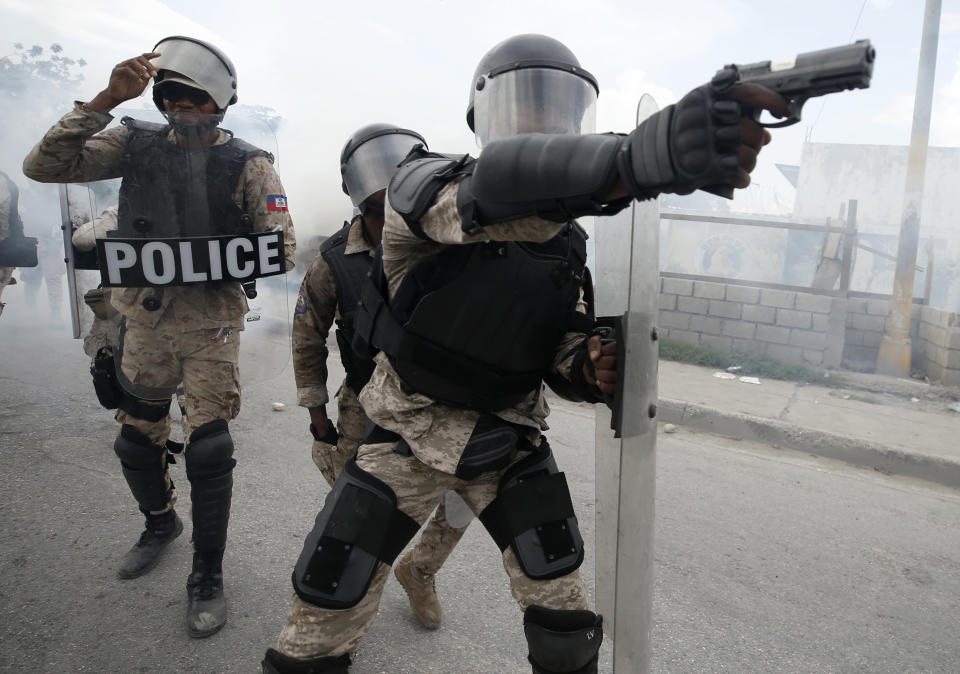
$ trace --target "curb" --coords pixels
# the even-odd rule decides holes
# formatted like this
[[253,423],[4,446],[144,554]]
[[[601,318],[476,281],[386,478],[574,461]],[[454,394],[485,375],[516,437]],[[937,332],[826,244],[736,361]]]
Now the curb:
[[740,413],[723,412],[700,404],[661,398],[658,402],[658,420],[734,439],[749,440],[791,449],[838,460],[861,467],[930,481],[955,489],[960,489],[960,462],[898,449],[851,437],[803,427],[777,420]]

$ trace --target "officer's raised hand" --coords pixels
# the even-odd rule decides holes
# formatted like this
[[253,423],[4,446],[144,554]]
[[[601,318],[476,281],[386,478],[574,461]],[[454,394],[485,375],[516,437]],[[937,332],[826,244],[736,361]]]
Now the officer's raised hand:
[[106,112],[128,100],[135,98],[141,95],[157,72],[150,60],[161,55],[157,51],[140,55],[124,61],[116,65],[112,70],[107,87],[87,104],[87,108],[95,111]]
[[619,172],[623,185],[631,195],[640,198],[648,198],[660,193],[688,194],[701,187],[713,191],[723,191],[729,197],[729,187],[724,190],[719,186],[746,187],[750,181],[749,173],[754,169],[759,151],[771,138],[769,133],[744,112],[748,110],[768,110],[779,117],[789,115],[788,103],[782,96],[763,86],[752,84],[734,85],[731,72],[725,69],[718,72],[712,81],[689,92],[677,104],[668,106],[641,123],[627,138],[618,158]]
[[597,386],[603,394],[613,395],[616,391],[617,379],[617,343],[611,340],[602,341],[600,336],[594,335],[589,338],[587,344],[589,363],[584,363],[583,368],[584,379],[587,383]]

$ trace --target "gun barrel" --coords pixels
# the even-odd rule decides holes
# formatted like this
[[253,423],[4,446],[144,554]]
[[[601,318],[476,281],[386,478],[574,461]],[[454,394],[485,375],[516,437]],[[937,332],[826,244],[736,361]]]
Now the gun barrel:
[[788,59],[765,61],[736,67],[738,71],[738,82],[760,84],[776,91],[787,98],[798,97],[805,99],[850,89],[860,89],[869,87],[875,59],[875,50],[869,40],[860,40],[853,44],[804,53]]

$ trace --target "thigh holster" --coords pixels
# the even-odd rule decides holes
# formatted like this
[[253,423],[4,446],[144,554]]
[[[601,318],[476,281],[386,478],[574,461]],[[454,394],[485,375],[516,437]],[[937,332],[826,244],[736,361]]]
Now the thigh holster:
[[534,674],[596,674],[598,654],[603,637],[602,617],[587,610],[555,610],[532,604],[524,612],[524,629],[529,651],[528,658]]
[[496,498],[481,512],[479,518],[502,551],[511,546],[525,574],[536,581],[560,577],[577,569],[583,561],[584,549],[564,473],[559,471],[545,437],[540,446],[509,468],[501,477]]
[[328,496],[312,531],[308,535],[293,573],[293,586],[299,597],[310,604],[333,609],[345,609],[356,605],[365,595],[379,562],[391,565],[398,554],[420,528],[419,523],[398,509],[396,494],[387,484],[357,466],[353,458],[346,465]]
[[135,418],[153,422],[161,421],[169,412],[170,401],[149,401],[140,399],[128,393],[121,385],[118,380],[116,361],[112,349],[108,347],[101,347],[93,359],[90,370],[96,395],[101,405],[105,408],[110,410],[120,408]]
[[164,458],[167,451],[166,447],[153,444],[148,437],[132,426],[124,424],[114,444],[114,450],[121,462],[123,474],[130,488],[132,494],[144,512],[164,510],[171,498],[172,484],[168,487],[166,479],[166,470]]

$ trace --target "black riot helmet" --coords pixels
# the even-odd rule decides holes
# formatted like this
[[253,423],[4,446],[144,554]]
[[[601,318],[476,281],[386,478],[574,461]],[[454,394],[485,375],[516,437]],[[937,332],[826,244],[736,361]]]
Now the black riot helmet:
[[596,78],[581,67],[577,58],[566,46],[554,38],[537,34],[522,34],[503,40],[485,54],[474,73],[466,116],[468,125],[475,133],[479,146],[496,139],[529,132],[556,133],[591,133],[595,123],[595,104],[599,90]]
[[209,43],[198,39],[181,36],[172,36],[160,40],[154,47],[153,52],[160,52],[160,56],[151,60],[158,73],[154,82],[153,99],[159,110],[163,113],[164,107],[161,98],[161,89],[164,84],[177,83],[205,91],[215,103],[222,113],[228,106],[237,102],[237,74],[232,62],[221,50]]
[[375,123],[360,128],[349,137],[341,153],[340,164],[343,191],[350,197],[353,204],[358,207],[371,195],[386,188],[398,165],[416,145],[427,145],[423,137],[414,131],[384,123]]

